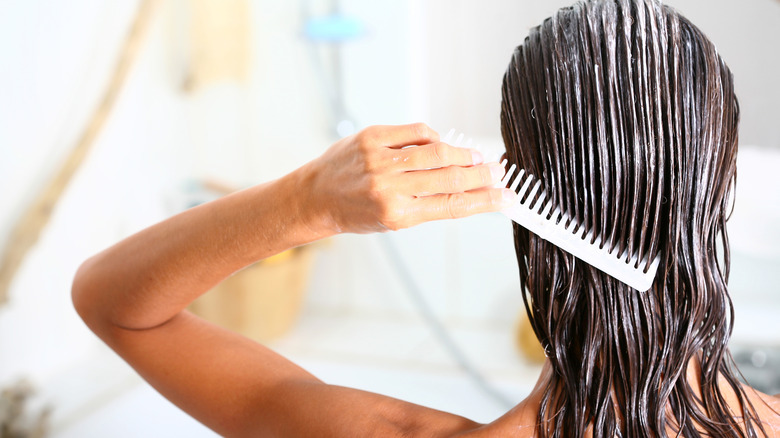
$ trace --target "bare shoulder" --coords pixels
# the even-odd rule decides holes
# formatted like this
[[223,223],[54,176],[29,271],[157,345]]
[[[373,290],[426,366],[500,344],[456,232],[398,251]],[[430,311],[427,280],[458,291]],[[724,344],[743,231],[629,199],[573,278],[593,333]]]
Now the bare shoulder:
[[515,425],[496,423],[495,422],[479,428],[470,430],[457,435],[457,438],[482,438],[503,437],[503,436],[515,438],[532,438],[536,437],[536,425],[534,424]]
[[774,412],[776,420],[780,423],[780,393],[773,396],[766,395],[762,394],[767,402],[770,408],[771,407]]
[[461,438],[478,438],[504,436],[516,438],[532,438],[536,436],[537,416],[538,403],[534,404],[535,400],[532,394],[505,414],[491,423],[475,428],[463,432],[456,437]]
[[755,395],[759,400],[759,404],[763,405],[765,408],[769,408],[770,412],[773,410],[773,413],[778,421],[780,421],[780,394],[772,396],[753,389]]
[[749,387],[745,388],[769,437],[780,437],[780,394],[773,396],[764,393]]
[[763,423],[768,437],[780,437],[780,394],[773,396],[765,395],[767,405],[764,412],[759,413],[762,423]]

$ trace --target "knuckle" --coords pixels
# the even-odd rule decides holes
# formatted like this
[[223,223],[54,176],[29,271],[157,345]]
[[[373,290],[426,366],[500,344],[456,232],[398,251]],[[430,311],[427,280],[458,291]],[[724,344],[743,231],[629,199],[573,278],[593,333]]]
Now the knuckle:
[[362,150],[361,159],[364,172],[371,175],[376,174],[378,170],[382,167],[380,158],[378,155],[376,148],[366,147]]
[[401,229],[401,226],[395,222],[389,221],[383,221],[382,223],[385,228],[390,231],[397,231]]
[[366,134],[366,130],[367,128],[364,129],[354,134],[354,138],[357,143],[359,144],[363,144],[365,140]]
[[400,222],[396,221],[391,221],[384,224],[387,229],[391,231],[397,231],[404,228],[406,227]]
[[501,190],[493,189],[486,191],[486,196],[487,206],[500,206],[503,201],[503,195]]
[[385,202],[381,202],[377,204],[377,209],[376,213],[378,218],[380,222],[386,225],[392,220],[392,207]]
[[379,210],[379,219],[382,224],[389,229],[394,231],[403,228],[404,212],[403,206],[398,200],[390,199],[382,203]]
[[431,146],[431,152],[433,160],[438,163],[447,163],[449,156],[449,149],[447,145],[443,143],[436,143]]
[[450,167],[444,174],[445,179],[442,184],[446,190],[453,192],[462,191],[465,186],[466,186],[467,176],[463,169],[456,167]]
[[401,159],[407,166],[413,169],[425,169],[426,165],[425,157],[420,154],[421,150],[410,150],[403,152],[406,154],[404,158]]
[[490,168],[486,166],[483,166],[477,170],[479,176],[480,186],[487,186],[493,184],[493,177]]
[[369,127],[365,128],[356,134],[356,139],[361,150],[366,150],[373,149],[377,142],[378,136],[377,129],[374,125]]
[[434,133],[432,129],[425,123],[419,122],[420,123],[415,123],[411,125],[412,132],[414,133],[416,137],[423,139],[429,140],[429,141],[434,139]]
[[447,197],[446,204],[446,213],[449,218],[459,218],[464,216],[467,210],[467,206],[465,198],[460,195],[452,194]]
[[367,181],[367,187],[368,199],[373,203],[380,206],[380,207],[386,203],[385,197],[385,193],[384,184],[381,178],[374,176],[370,176]]

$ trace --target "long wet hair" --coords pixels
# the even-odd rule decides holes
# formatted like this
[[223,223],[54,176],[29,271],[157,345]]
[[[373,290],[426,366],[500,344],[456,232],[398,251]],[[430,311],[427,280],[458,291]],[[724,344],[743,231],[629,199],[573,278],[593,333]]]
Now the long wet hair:
[[[553,203],[603,239],[610,248],[660,255],[660,265],[652,289],[641,293],[579,260],[515,224],[514,236],[526,311],[554,370],[539,407],[538,435],[542,437],[581,437],[591,427],[594,437],[666,436],[668,429],[685,436],[747,437],[765,431],[739,381],[727,347],[733,324],[733,308],[727,290],[730,260],[726,225],[736,173],[739,111],[731,72],[707,37],[681,14],[655,0],[608,0],[582,2],[564,9],[535,28],[514,52],[503,80],[501,122],[508,160],[540,178]],[[741,412],[731,413],[718,378],[732,389],[741,405]],[[701,361],[700,383],[695,390],[686,372],[690,360]]]

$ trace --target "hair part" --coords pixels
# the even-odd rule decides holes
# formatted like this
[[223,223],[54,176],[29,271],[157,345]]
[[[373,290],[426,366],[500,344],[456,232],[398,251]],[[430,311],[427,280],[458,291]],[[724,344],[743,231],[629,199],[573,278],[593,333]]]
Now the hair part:
[[[533,30],[514,53],[503,80],[501,122],[508,160],[540,178],[553,204],[600,237],[613,250],[661,256],[658,273],[651,289],[643,294],[579,260],[515,224],[514,236],[525,306],[535,331],[554,369],[539,410],[539,435],[543,437],[580,437],[591,426],[595,437],[666,435],[668,429],[685,436],[749,437],[764,429],[737,378],[727,346],[733,323],[733,307],[727,291],[730,257],[726,225],[732,187],[735,183],[739,112],[730,71],[707,36],[677,12],[655,0],[608,0],[582,2],[561,10]],[[740,420],[730,411],[718,378],[726,382],[741,403]],[[685,371],[692,358],[701,363],[700,386],[694,389]]]

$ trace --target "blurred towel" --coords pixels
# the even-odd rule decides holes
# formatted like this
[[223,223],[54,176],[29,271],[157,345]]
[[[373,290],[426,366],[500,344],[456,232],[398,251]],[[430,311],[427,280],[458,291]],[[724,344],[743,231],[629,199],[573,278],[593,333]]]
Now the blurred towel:
[[205,85],[222,81],[236,81],[243,82],[247,79],[251,55],[250,44],[250,6],[248,0],[188,0],[190,12],[189,33],[190,57],[184,87],[185,91],[195,91]]

